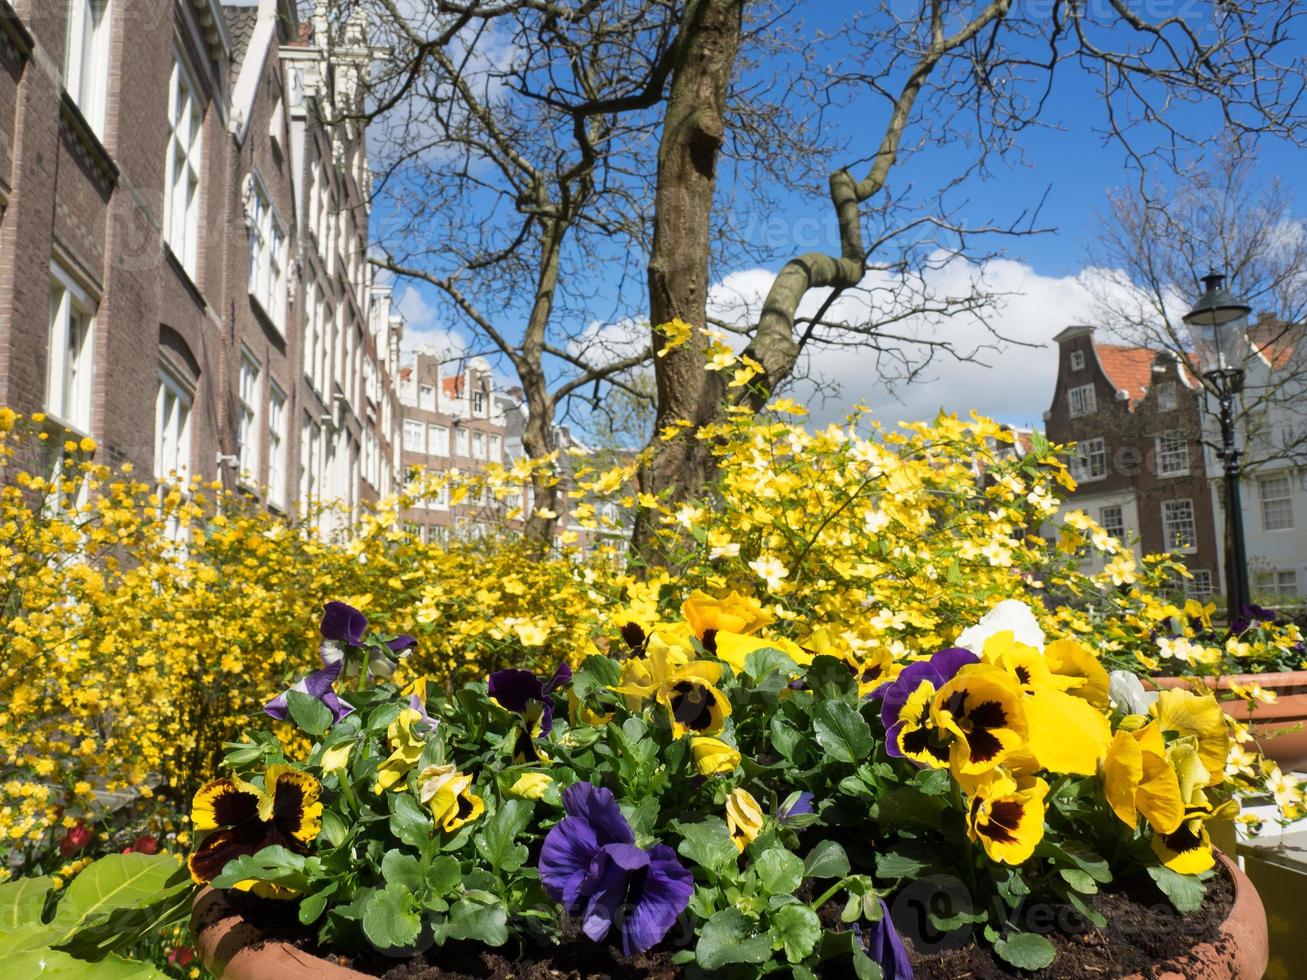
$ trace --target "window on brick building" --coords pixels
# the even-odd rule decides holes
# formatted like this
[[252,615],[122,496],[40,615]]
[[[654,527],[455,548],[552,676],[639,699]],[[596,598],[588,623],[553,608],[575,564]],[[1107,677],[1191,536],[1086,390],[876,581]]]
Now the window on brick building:
[[456,429],[456,455],[466,457],[469,455],[469,438],[467,430],[461,427]]
[[190,424],[192,397],[188,389],[166,371],[160,371],[156,400],[155,447],[155,477],[158,482],[183,481],[189,479],[191,456],[191,428]]
[[286,503],[286,394],[271,380],[268,407],[268,499],[275,507],[284,508]]
[[1083,351],[1073,351],[1070,355],[1070,367],[1072,371],[1078,371],[1083,369],[1085,365],[1085,359]]
[[419,386],[419,408],[426,411],[436,411],[436,391],[434,386],[424,385]]
[[1190,472],[1188,443],[1181,432],[1169,431],[1159,434],[1156,438],[1156,458],[1158,475],[1164,477],[1186,475]]
[[250,242],[249,249],[248,292],[259,304],[273,325],[284,333],[286,241],[283,225],[261,181],[255,178],[251,181],[251,194],[246,208]]
[[1287,474],[1276,474],[1263,477],[1258,481],[1263,526],[1266,531],[1288,530],[1294,527],[1291,487],[1290,479]]
[[408,452],[426,453],[425,438],[425,426],[420,420],[404,419],[403,448]]
[[1186,595],[1198,597],[1211,595],[1214,591],[1213,578],[1210,570],[1202,569],[1189,570],[1191,577],[1185,580],[1183,589]]
[[1159,385],[1157,391],[1158,411],[1170,411],[1175,410],[1178,404],[1178,398],[1176,384],[1173,382],[1166,382]]
[[1068,408],[1070,417],[1079,417],[1096,413],[1096,396],[1093,384],[1075,387],[1068,391]]
[[93,131],[102,137],[105,119],[105,97],[108,86],[110,19],[110,0],[70,0],[66,54],[64,70],[64,87]]
[[299,503],[299,516],[303,519],[309,515],[315,502],[320,495],[321,453],[321,429],[310,413],[306,411],[303,416],[301,431]]
[[180,56],[175,51],[169,98],[169,132],[166,169],[164,237],[170,249],[186,271],[194,278],[197,273],[200,217],[200,190],[203,110],[198,98],[196,85]]
[[89,296],[58,267],[51,268],[49,339],[45,407],[46,411],[63,423],[84,433],[90,433],[93,368],[93,342],[95,307]]
[[1123,541],[1125,537],[1125,527],[1123,513],[1123,508],[1119,505],[1111,505],[1099,508],[1099,524],[1107,534]]
[[239,373],[238,394],[239,403],[237,423],[237,451],[240,479],[252,482],[257,481],[259,474],[258,444],[260,395],[259,390],[260,367],[248,353],[242,351]]
[[429,428],[429,450],[432,455],[449,456],[449,431],[446,426],[432,425]]
[[1079,441],[1070,462],[1071,475],[1078,482],[1085,482],[1102,479],[1107,476],[1107,462],[1104,438],[1092,438]]
[[485,393],[479,390],[473,392],[473,411],[476,416],[480,417],[485,414]]
[[1163,541],[1164,549],[1169,552],[1180,551],[1192,551],[1196,546],[1196,525],[1192,499],[1162,501]]
[[485,433],[478,431],[472,432],[472,443],[473,457],[483,461],[486,457],[486,446]]
[[491,461],[496,462],[502,462],[502,445],[501,436],[492,433],[489,437],[489,456]]

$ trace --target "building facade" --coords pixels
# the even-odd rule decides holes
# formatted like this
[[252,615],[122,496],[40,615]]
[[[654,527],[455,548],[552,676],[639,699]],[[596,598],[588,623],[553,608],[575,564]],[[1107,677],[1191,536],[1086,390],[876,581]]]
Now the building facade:
[[1049,441],[1076,446],[1070,465],[1078,485],[1064,509],[1081,509],[1109,532],[1143,553],[1172,553],[1181,558],[1192,577],[1182,584],[1191,594],[1206,595],[1223,588],[1217,519],[1204,447],[1203,390],[1171,354],[1143,348],[1101,343],[1090,326],[1070,326],[1057,335],[1058,375],[1052,404],[1044,417]]
[[0,0],[0,402],[96,440],[98,459],[167,480],[195,477],[248,493],[281,512],[302,512],[319,499],[356,504],[394,488],[398,423],[398,324],[383,293],[378,314],[366,256],[369,191],[364,133],[342,119],[355,106],[373,56],[358,21],[333,38],[323,16],[301,25],[293,0],[222,6],[215,0]]

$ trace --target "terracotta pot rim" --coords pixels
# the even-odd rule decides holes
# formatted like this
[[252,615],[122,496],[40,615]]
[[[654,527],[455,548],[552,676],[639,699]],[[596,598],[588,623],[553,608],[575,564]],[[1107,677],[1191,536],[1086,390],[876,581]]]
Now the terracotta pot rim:
[[1298,670],[1243,674],[1229,674],[1216,676],[1174,675],[1149,675],[1146,680],[1155,684],[1166,687],[1201,681],[1210,687],[1225,688],[1232,682],[1241,685],[1257,683],[1264,688],[1297,687],[1307,688],[1307,670]]
[[[375,980],[372,976],[328,962],[283,942],[268,942],[260,931],[232,909],[221,892],[205,886],[196,896],[193,903],[192,928],[202,961],[222,980]],[[1196,944],[1185,956],[1157,964],[1150,974],[1162,980],[1198,980],[1260,980],[1269,962],[1268,926],[1262,900],[1247,875],[1220,850],[1214,851],[1218,861],[1233,881],[1233,899],[1229,912],[1220,925],[1221,942]],[[1123,980],[1143,980],[1142,974],[1133,974]],[[1192,974],[1195,964],[1209,971]],[[1218,964],[1228,968],[1228,972],[1213,972]]]

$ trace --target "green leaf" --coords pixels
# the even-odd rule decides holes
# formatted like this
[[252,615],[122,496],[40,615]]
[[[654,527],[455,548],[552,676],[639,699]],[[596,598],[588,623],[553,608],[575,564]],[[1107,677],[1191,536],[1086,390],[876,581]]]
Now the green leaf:
[[157,901],[167,893],[179,887],[174,878],[179,868],[178,857],[165,853],[151,855],[136,852],[127,854],[114,854],[96,860],[73,879],[57,908],[54,924],[64,930],[64,938],[70,936],[77,926],[97,915],[110,913],[117,909],[141,908]]
[[879,853],[876,857],[876,864],[877,874],[883,878],[898,879],[919,877],[922,872],[931,865],[930,861],[923,858],[919,858],[903,852],[890,850]]
[[779,715],[773,715],[770,722],[771,744],[787,760],[793,762],[803,737],[799,730],[789,724]]
[[3,976],[48,980],[167,980],[167,975],[151,964],[127,959],[113,954],[98,962],[92,963],[53,949],[41,949],[28,952],[3,960]]
[[395,849],[386,852],[382,859],[381,866],[382,876],[388,885],[393,884],[401,885],[408,890],[415,893],[423,886],[423,876],[418,858]]
[[731,838],[725,822],[718,817],[711,817],[703,821],[691,824],[679,823],[675,827],[684,837],[677,849],[681,855],[697,863],[717,877],[735,871],[739,852]]
[[695,956],[703,969],[712,970],[735,963],[762,964],[771,958],[772,944],[770,935],[755,936],[751,921],[735,908],[728,908],[714,914],[701,928]]
[[330,728],[333,719],[330,711],[322,702],[308,694],[291,689],[286,695],[290,717],[300,729],[311,735],[321,736]]
[[9,929],[0,929],[0,963],[8,963],[11,956],[29,951],[45,949],[57,939],[58,930],[54,926],[32,923]]
[[421,920],[416,911],[413,897],[407,888],[399,885],[389,885],[385,888],[372,893],[365,902],[362,919],[363,929],[370,942],[381,950],[407,947],[413,944],[421,929]]
[[1055,951],[1052,942],[1042,935],[1026,932],[1016,932],[994,942],[995,953],[1006,962],[1020,969],[1031,971],[1046,968],[1053,962]]
[[762,885],[769,895],[790,895],[800,886],[804,872],[804,863],[798,856],[781,847],[776,847],[768,850],[759,857],[755,865]]
[[870,728],[867,723],[853,706],[842,701],[823,701],[816,704],[813,710],[813,724],[817,740],[830,757],[845,763],[857,764],[870,754],[873,744]]
[[827,839],[819,842],[806,857],[804,861],[805,876],[812,878],[835,878],[847,875],[850,870],[849,860],[843,847],[835,841]]
[[393,793],[388,796],[391,813],[389,823],[390,833],[404,843],[414,847],[421,847],[429,841],[435,832],[431,816],[407,793]]
[[1187,914],[1197,910],[1202,905],[1206,891],[1205,885],[1195,877],[1181,874],[1162,866],[1153,866],[1148,868],[1149,875],[1179,913]]
[[252,855],[241,855],[227,862],[222,871],[212,882],[215,888],[230,888],[242,881],[253,879],[298,889],[305,884],[306,858],[279,845],[271,845]]
[[508,937],[506,912],[502,907],[482,904],[463,899],[452,906],[445,929],[448,939],[473,939],[488,946],[497,947],[506,944]]
[[426,872],[426,884],[432,895],[442,897],[450,893],[463,877],[459,860],[453,856],[443,855],[434,859]]
[[0,931],[8,931],[21,925],[40,924],[43,913],[45,902],[53,883],[52,878],[48,876],[22,878],[0,884]]
[[805,905],[793,904],[782,907],[771,916],[770,928],[774,941],[774,948],[784,949],[788,961],[792,963],[800,962],[812,952],[821,935],[822,929],[818,915]]
[[574,673],[571,689],[577,698],[585,699],[592,693],[605,690],[619,683],[621,675],[621,668],[618,662],[602,655],[591,655],[584,660]]
[[1072,869],[1062,868],[1059,873],[1063,880],[1073,889],[1077,892],[1088,895],[1092,895],[1098,893],[1098,885],[1092,876],[1080,869]]
[[[339,846],[347,837],[348,831],[343,819],[339,814],[332,810],[324,810],[322,814],[322,828],[320,836],[321,841],[331,847]],[[342,773],[341,778],[347,778]]]
[[775,674],[779,674],[786,678],[800,672],[796,663],[792,658],[780,650],[772,647],[767,647],[749,653],[746,657],[744,665],[744,673],[752,680],[756,682]]
[[523,845],[514,843],[515,838],[525,829],[533,809],[532,804],[522,800],[508,800],[503,802],[495,813],[488,818],[474,840],[477,851],[491,866],[496,873],[515,871],[524,864],[528,856],[527,848]]
[[298,912],[298,918],[302,925],[312,925],[323,914],[330,899],[338,891],[339,884],[335,881],[330,881],[321,889],[302,898]]
[[837,658],[826,655],[816,656],[805,672],[805,685],[814,695],[818,703],[833,700],[841,700],[851,703],[857,698],[856,679],[849,665]]

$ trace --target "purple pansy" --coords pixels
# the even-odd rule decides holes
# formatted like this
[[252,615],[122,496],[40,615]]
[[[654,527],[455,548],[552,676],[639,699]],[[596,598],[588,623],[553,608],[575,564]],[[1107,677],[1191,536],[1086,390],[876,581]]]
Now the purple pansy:
[[794,795],[792,801],[788,801],[788,805],[783,805],[777,813],[777,819],[779,823],[784,824],[798,817],[815,814],[814,795],[807,791],[801,791]]
[[337,601],[330,601],[325,604],[323,617],[320,626],[320,632],[324,639],[354,646],[360,645],[369,623],[363,613],[348,604]]
[[546,892],[572,913],[581,912],[583,932],[595,942],[603,940],[614,925],[620,930],[622,952],[628,956],[649,949],[661,941],[690,902],[694,878],[667,845],[657,844],[647,850],[635,846],[633,832],[609,791],[581,781],[562,792],[566,816],[545,837],[537,869]]
[[883,980],[912,980],[913,974],[911,964],[901,938],[891,919],[888,906],[880,899],[881,918],[870,926],[866,933],[855,922],[854,930],[863,941],[869,957],[881,967]]
[[1277,621],[1277,616],[1275,612],[1255,604],[1250,603],[1243,606],[1240,614],[1230,623],[1230,633],[1235,636],[1241,636],[1256,623],[1272,623]]
[[553,710],[552,691],[571,680],[572,671],[566,662],[561,662],[550,680],[546,682],[530,670],[509,668],[492,673],[488,679],[488,695],[504,708],[522,715],[528,720],[531,734],[537,737],[546,735],[552,730]]
[[289,715],[288,694],[292,691],[303,693],[320,701],[332,714],[333,722],[339,722],[354,710],[353,706],[339,698],[332,687],[340,674],[343,666],[342,660],[327,661],[324,656],[324,667],[308,675],[293,685],[289,689],[268,702],[264,708],[265,713],[278,720],[285,721]]
[[882,699],[881,718],[886,731],[886,747],[888,754],[894,757],[903,757],[898,745],[898,734],[903,724],[900,718],[900,713],[911,695],[924,682],[930,682],[937,690],[954,677],[963,666],[979,662],[979,658],[971,651],[961,648],[949,648],[936,653],[927,661],[914,662],[903,669],[895,680],[883,685],[872,693],[872,697]]

